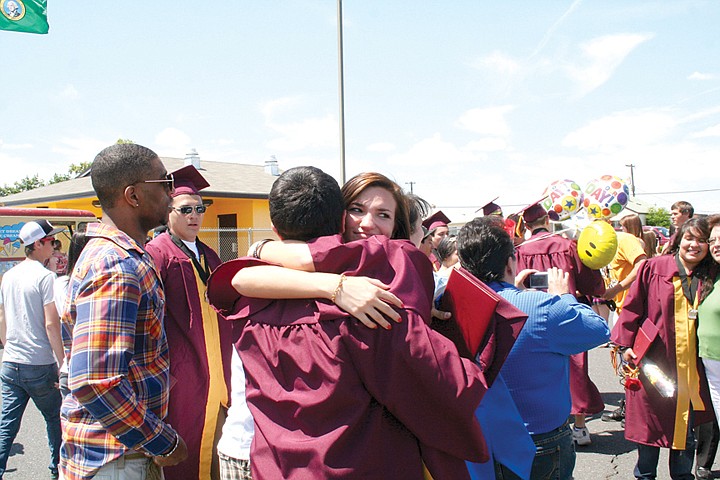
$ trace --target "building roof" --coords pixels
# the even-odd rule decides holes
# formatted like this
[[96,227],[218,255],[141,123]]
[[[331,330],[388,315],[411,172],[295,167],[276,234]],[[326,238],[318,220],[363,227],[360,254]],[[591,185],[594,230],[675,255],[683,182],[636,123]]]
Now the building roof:
[[[233,163],[207,161],[203,160],[200,164],[200,171],[211,185],[201,193],[206,197],[245,198],[255,198],[266,199],[273,183],[277,177],[268,173],[263,165],[253,165]],[[84,198],[92,198],[96,196],[91,184],[89,172],[85,172],[84,176],[53,184],[0,198],[0,205],[5,206],[24,205],[30,203],[39,203]],[[185,159],[165,157],[160,157],[168,172],[176,170],[185,165]]]

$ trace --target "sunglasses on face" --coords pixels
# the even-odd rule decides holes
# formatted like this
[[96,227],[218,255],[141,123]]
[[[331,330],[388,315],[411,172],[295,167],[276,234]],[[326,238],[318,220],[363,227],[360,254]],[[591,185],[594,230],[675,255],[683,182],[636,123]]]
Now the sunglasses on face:
[[145,180],[144,183],[162,183],[166,184],[166,188],[171,192],[175,190],[174,183],[174,177],[172,173],[165,174],[165,178],[156,180]]
[[39,240],[39,241],[44,244],[49,242],[53,242],[55,239],[55,237],[46,237]]
[[193,210],[198,214],[204,214],[208,206],[200,204],[202,205],[189,206],[173,207],[173,210],[177,211],[183,215],[187,215],[192,214]]

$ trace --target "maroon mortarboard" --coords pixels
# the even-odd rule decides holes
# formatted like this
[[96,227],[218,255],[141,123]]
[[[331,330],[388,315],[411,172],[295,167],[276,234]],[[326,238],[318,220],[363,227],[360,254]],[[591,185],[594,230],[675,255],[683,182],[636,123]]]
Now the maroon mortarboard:
[[193,165],[187,165],[173,172],[175,189],[172,195],[174,197],[185,194],[192,195],[200,195],[199,191],[211,186],[207,181]]
[[497,215],[502,216],[502,209],[498,204],[494,203],[499,197],[495,197],[487,203],[482,206],[481,208],[484,216]]
[[540,203],[547,197],[544,197],[529,205],[520,211],[519,213],[525,223],[530,223],[534,222],[547,215],[547,211]]
[[425,226],[429,232],[441,226],[446,226],[450,223],[450,219],[441,211],[437,211],[432,215],[424,220],[421,225]]

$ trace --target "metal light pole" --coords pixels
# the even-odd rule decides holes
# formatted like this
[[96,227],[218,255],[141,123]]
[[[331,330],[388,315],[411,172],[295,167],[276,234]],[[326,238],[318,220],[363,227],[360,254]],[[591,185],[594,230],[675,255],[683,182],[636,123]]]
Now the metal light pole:
[[343,45],[343,34],[342,11],[342,0],[337,0],[338,32],[338,64],[339,100],[340,156],[340,172],[342,185],[346,182],[345,163],[345,141],[344,100]]
[[635,165],[633,164],[626,164],[626,167],[629,167],[631,171],[631,192],[633,197],[635,197],[635,192],[634,173],[634,169]]
[[413,192],[413,185],[418,182],[413,181],[409,181],[411,182],[405,182],[406,185],[410,185],[410,192],[411,194],[415,192]]

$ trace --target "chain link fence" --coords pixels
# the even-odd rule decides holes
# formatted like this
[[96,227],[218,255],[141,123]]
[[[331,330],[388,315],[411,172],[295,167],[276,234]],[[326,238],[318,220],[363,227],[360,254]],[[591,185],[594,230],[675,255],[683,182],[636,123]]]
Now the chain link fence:
[[223,262],[241,257],[246,255],[250,245],[259,240],[266,238],[278,239],[277,235],[270,229],[244,229],[216,228],[214,229],[201,229],[198,235],[198,239],[212,248],[217,252]]

